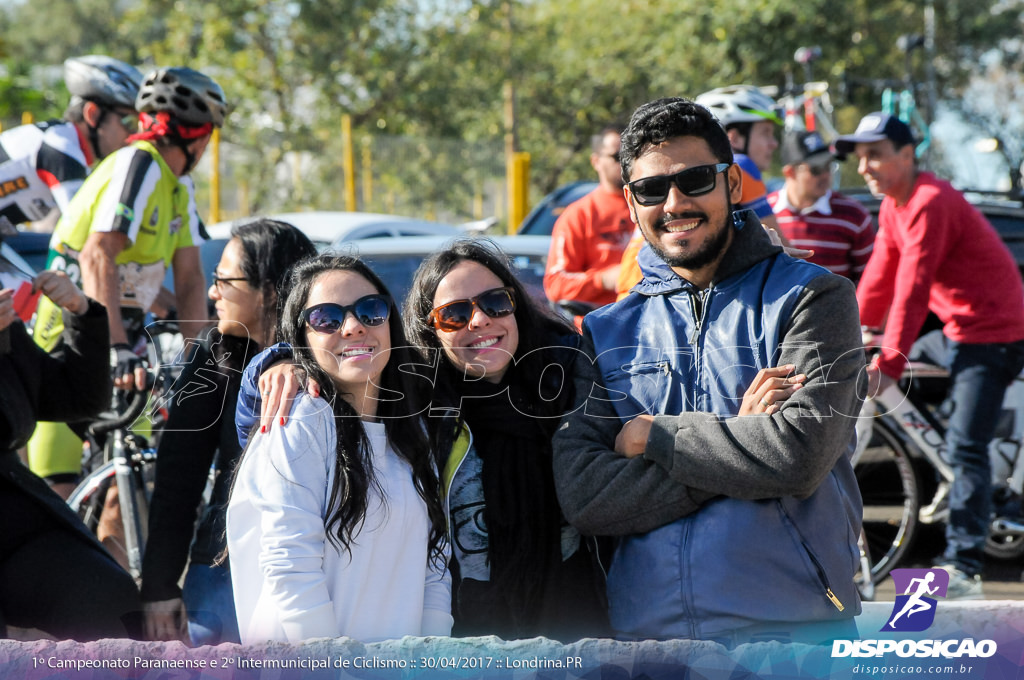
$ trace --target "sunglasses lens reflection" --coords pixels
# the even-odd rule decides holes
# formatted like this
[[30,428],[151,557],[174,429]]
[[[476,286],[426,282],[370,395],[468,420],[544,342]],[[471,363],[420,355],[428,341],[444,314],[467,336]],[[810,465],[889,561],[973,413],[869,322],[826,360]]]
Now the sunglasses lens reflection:
[[492,318],[498,318],[511,314],[514,310],[511,297],[507,291],[503,290],[487,292],[476,300],[480,309],[488,316]]
[[714,189],[716,182],[717,167],[712,165],[708,165],[685,169],[677,174],[654,177],[638,180],[630,184],[632,193],[637,202],[644,206],[656,205],[666,200],[672,183],[676,185],[683,194],[692,197],[700,196],[708,193]]
[[353,305],[345,306],[329,303],[317,305],[304,311],[305,322],[315,331],[319,333],[333,333],[340,329],[348,312],[351,311],[357,320],[365,326],[378,326],[384,323],[389,315],[388,303],[382,296],[372,295],[357,300]]
[[454,301],[435,309],[433,313],[435,326],[439,329],[448,332],[459,330],[466,327],[472,318],[474,305],[490,318],[500,318],[513,313],[516,308],[510,291],[503,289],[496,289],[482,294],[472,299]]

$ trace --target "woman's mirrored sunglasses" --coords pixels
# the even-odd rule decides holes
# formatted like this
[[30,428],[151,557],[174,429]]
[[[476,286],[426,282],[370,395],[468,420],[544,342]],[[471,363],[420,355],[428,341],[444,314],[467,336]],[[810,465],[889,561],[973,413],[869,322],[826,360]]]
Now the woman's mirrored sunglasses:
[[344,322],[346,315],[351,312],[357,321],[365,326],[372,327],[381,325],[389,318],[390,310],[389,300],[385,295],[373,294],[360,298],[350,305],[341,305],[334,303],[322,303],[305,309],[300,313],[299,322],[304,322],[315,332],[325,334],[334,333],[340,329]]
[[628,183],[630,193],[636,202],[644,206],[658,205],[666,200],[673,183],[686,196],[695,197],[707,194],[715,188],[717,175],[731,166],[727,162],[718,164],[697,166],[685,169],[675,174],[647,177]]
[[512,314],[516,308],[513,289],[509,287],[488,290],[472,298],[455,300],[439,306],[433,309],[428,317],[428,321],[435,329],[447,332],[459,330],[466,327],[470,321],[475,307],[491,318],[500,318]]

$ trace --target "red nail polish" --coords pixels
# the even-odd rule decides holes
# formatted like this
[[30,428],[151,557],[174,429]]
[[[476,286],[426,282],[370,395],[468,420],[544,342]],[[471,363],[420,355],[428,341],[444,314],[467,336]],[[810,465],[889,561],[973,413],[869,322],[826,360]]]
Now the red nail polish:
[[261,427],[261,433],[265,433],[267,431],[267,427],[264,425],[262,426]]
[[279,422],[281,426],[284,426],[285,424],[285,418],[283,417],[281,417]]

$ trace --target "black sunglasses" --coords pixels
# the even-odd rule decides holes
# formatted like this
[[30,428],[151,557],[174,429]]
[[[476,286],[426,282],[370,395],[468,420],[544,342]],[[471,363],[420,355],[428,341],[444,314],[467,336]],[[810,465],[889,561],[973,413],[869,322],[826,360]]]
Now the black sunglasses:
[[455,300],[439,306],[433,309],[428,316],[428,321],[435,329],[447,332],[455,331],[466,327],[470,321],[475,307],[491,318],[500,318],[512,314],[516,308],[513,289],[509,287],[490,289],[473,298]]
[[222,284],[240,281],[247,281],[247,277],[221,277],[215,271],[211,275],[212,284],[216,287],[218,291],[222,291]]
[[365,326],[373,327],[381,325],[389,318],[390,312],[389,298],[379,294],[372,294],[360,298],[350,305],[341,305],[334,303],[322,303],[305,309],[300,313],[299,322],[305,322],[315,333],[330,334],[337,332],[343,324],[347,314],[351,312],[356,320]]
[[730,167],[729,163],[719,163],[712,165],[705,165],[688,168],[674,174],[655,176],[640,179],[627,184],[631,195],[640,205],[647,206],[657,205],[665,201],[673,183],[685,196],[694,197],[704,195],[712,191],[716,185],[716,176]]

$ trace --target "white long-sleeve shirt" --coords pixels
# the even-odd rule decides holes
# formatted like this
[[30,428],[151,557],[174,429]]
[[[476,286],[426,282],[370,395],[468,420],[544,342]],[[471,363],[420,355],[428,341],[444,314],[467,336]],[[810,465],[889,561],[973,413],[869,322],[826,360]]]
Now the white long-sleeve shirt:
[[286,426],[256,436],[241,460],[227,512],[227,535],[233,589],[240,634],[244,645],[269,640],[295,642],[311,638],[346,636],[367,642],[413,635],[449,635],[453,621],[450,611],[451,578],[446,566],[447,554],[441,564],[429,558],[428,541],[430,527],[425,504],[415,489],[411,468],[387,443],[383,424],[362,422],[371,444],[373,467],[386,501],[371,486],[365,521],[352,543],[350,555],[327,541],[325,529],[330,491],[333,482],[337,437],[333,413],[326,401],[301,395]]

